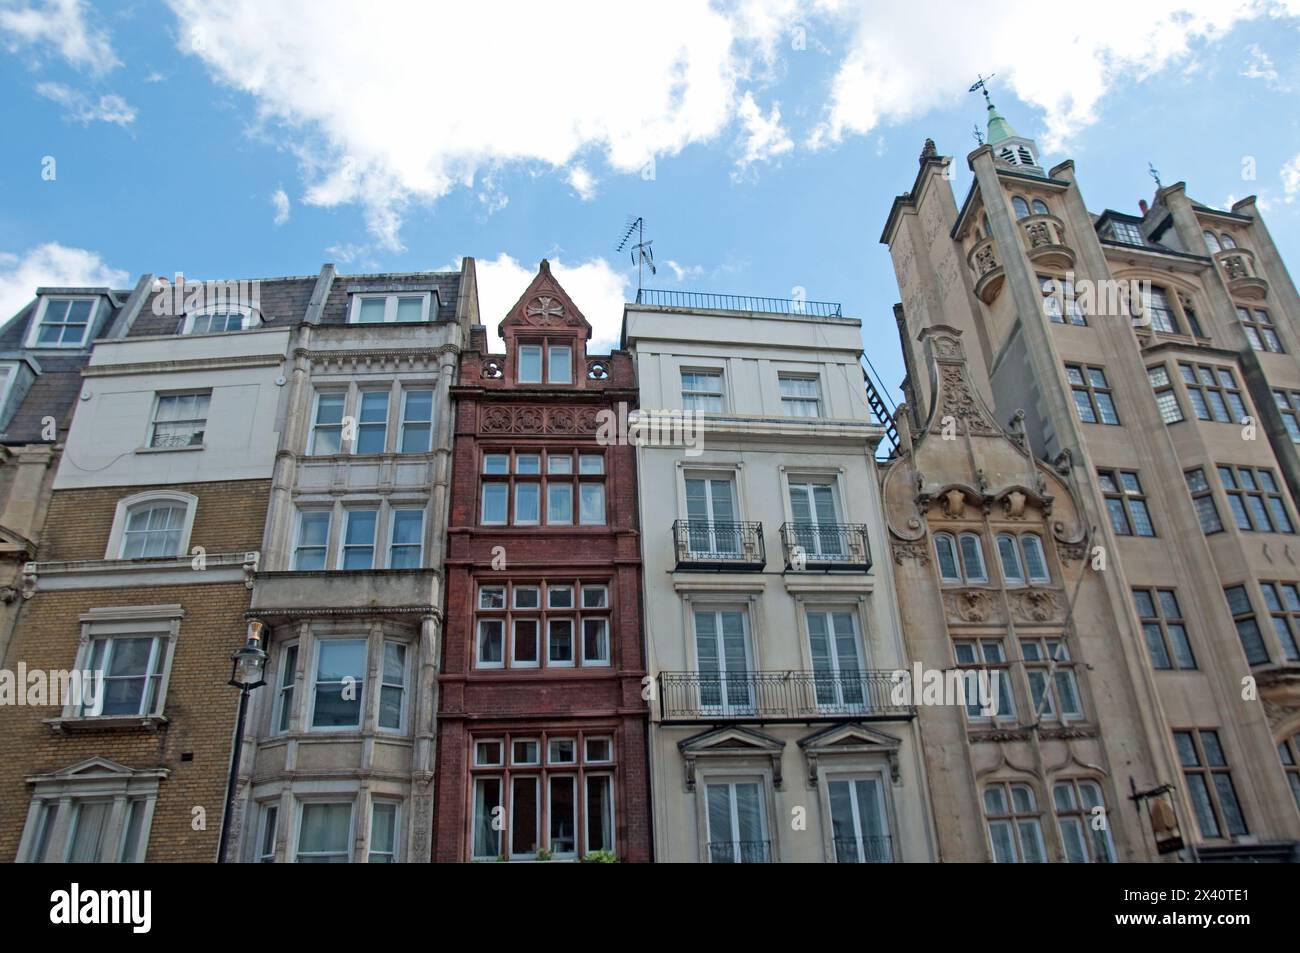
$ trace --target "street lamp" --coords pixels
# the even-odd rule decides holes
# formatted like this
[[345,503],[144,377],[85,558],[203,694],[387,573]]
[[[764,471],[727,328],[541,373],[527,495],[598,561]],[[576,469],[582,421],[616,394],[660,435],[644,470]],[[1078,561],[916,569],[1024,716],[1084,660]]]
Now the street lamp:
[[240,696],[224,811],[220,834],[217,863],[225,863],[239,769],[244,730],[245,715],[251,691],[265,684],[264,674],[267,655],[261,644],[265,623],[254,620],[249,623],[246,643],[232,654],[232,671],[228,684],[240,689]]

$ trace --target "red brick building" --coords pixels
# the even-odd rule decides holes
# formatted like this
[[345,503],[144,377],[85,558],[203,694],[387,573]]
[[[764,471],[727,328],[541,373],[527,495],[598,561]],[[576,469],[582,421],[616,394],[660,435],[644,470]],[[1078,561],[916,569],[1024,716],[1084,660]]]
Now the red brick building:
[[617,440],[597,439],[603,421],[635,406],[634,370],[627,353],[587,356],[591,327],[543,262],[531,285],[500,324],[506,354],[487,354],[486,328],[475,327],[452,395],[457,399],[446,569],[446,613],[440,682],[436,817],[433,852],[436,861],[564,859],[606,849],[625,861],[648,861],[650,850],[647,766],[635,448]]

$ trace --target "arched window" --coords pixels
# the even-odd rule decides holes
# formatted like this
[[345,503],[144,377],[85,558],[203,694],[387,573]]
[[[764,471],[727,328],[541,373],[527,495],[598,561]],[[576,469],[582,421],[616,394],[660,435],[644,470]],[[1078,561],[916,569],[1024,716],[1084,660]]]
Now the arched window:
[[256,325],[256,313],[251,307],[239,305],[214,306],[187,313],[181,330],[183,334],[211,334],[244,330]]
[[173,557],[185,554],[193,521],[197,498],[190,494],[175,492],[138,494],[119,501],[112,529],[106,559],[131,559]]
[[1099,815],[1104,817],[1106,809],[1100,786],[1095,781],[1084,779],[1069,779],[1057,782],[1052,788],[1060,832],[1068,863],[1114,863],[1115,855],[1108,824],[1097,825],[1092,822]]
[[1207,229],[1202,233],[1208,250],[1212,254],[1221,251],[1222,249],[1217,237],[1213,231]]
[[995,783],[984,789],[984,811],[995,863],[1046,863],[1047,859],[1041,826],[1040,814],[1033,791],[1028,785]]
[[1045,215],[1050,214],[1048,208],[1044,202],[1039,199],[1035,199],[1032,203],[1033,212],[1037,215]]
[[966,582],[970,583],[979,582],[987,582],[988,578],[979,536],[973,533],[965,533],[960,536],[960,550],[963,570]]
[[936,534],[935,539],[935,545],[940,573],[942,580],[948,582],[962,582],[962,577],[957,558],[956,544],[953,537],[947,534]]
[[1029,206],[1025,199],[1019,196],[1014,196],[1012,199],[1013,208],[1017,219],[1022,219],[1027,217],[1031,214]]
[[1015,537],[1010,534],[998,534],[997,539],[997,546],[1004,582],[1008,585],[1024,585],[1025,578]]
[[1221,244],[1224,249],[1232,249],[1237,247],[1236,242],[1230,234],[1226,233],[1221,233]]
[[1039,536],[1031,533],[1022,535],[1020,539],[1028,581],[1036,583],[1045,583],[1050,582],[1050,575],[1047,565],[1042,542]]

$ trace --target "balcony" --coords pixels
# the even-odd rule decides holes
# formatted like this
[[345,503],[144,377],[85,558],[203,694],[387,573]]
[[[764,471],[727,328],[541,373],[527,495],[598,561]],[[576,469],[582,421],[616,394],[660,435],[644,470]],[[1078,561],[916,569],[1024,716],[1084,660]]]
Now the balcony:
[[1234,296],[1250,299],[1261,300],[1265,297],[1268,289],[1268,282],[1259,275],[1253,253],[1247,249],[1237,247],[1216,252],[1213,256],[1222,272],[1229,291]]
[[791,299],[651,289],[638,289],[636,304],[687,310],[714,311],[731,311],[811,317],[842,317],[842,305],[837,302],[815,301]]
[[837,863],[893,863],[892,839],[887,836],[865,836],[860,838],[855,837],[835,838],[833,842],[835,851],[835,859]]
[[968,264],[976,278],[975,293],[986,304],[990,304],[997,296],[1004,282],[1005,276],[1004,268],[998,260],[994,238],[988,237],[977,243],[971,250],[968,256]]
[[767,564],[762,524],[758,522],[725,522],[701,520],[676,520],[672,526],[676,555],[676,569],[681,570],[729,571],[762,571]]
[[746,840],[744,841],[710,841],[707,845],[710,863],[770,863],[770,840]]
[[1034,263],[1043,267],[1066,270],[1073,268],[1075,261],[1074,251],[1066,244],[1063,223],[1056,216],[1048,214],[1040,214],[1028,216],[1019,220],[1027,256]]
[[869,571],[872,566],[866,526],[862,524],[829,523],[825,524],[787,523],[780,527],[786,570],[801,571],[811,569]]
[[805,723],[819,721],[906,721],[915,716],[914,705],[894,703],[891,697],[895,684],[891,671],[842,672],[782,671],[729,673],[663,672],[658,677],[661,722],[698,723],[736,722],[745,723]]

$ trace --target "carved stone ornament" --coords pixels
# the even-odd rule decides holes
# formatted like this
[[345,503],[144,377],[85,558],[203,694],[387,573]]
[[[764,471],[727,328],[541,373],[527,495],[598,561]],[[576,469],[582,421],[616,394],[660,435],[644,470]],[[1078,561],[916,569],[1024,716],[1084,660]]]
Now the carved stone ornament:
[[892,552],[895,563],[901,566],[905,559],[916,559],[921,566],[929,566],[929,550],[927,545],[923,540],[917,541],[894,540],[891,544]]
[[518,434],[528,436],[546,433],[563,434],[589,434],[598,432],[601,423],[598,410],[591,408],[559,407],[555,408],[519,407],[495,405],[483,408],[480,417],[480,432],[488,434]]
[[558,299],[548,295],[540,295],[531,301],[525,309],[525,318],[530,324],[541,327],[554,327],[561,326],[567,323],[577,323],[573,321],[565,322],[565,313],[563,307]]
[[1027,498],[1024,493],[1017,490],[1007,494],[1003,501],[1003,505],[1007,517],[1017,519],[1023,518]]
[[1034,622],[1046,622],[1057,616],[1059,611],[1059,601],[1056,593],[1050,590],[1030,589],[1010,594],[1010,602],[1015,615],[1024,620]]
[[947,366],[942,368],[941,375],[942,400],[939,415],[940,420],[945,416],[951,416],[964,422],[968,431],[972,433],[989,434],[998,433],[981,409],[962,368],[958,366]]
[[960,490],[955,488],[947,491],[943,496],[943,507],[945,515],[951,519],[961,519],[965,510],[965,494]]
[[969,623],[982,623],[1000,615],[991,594],[984,590],[959,590],[942,593],[947,616],[952,620]]

